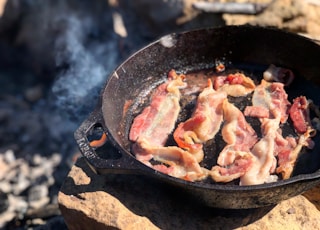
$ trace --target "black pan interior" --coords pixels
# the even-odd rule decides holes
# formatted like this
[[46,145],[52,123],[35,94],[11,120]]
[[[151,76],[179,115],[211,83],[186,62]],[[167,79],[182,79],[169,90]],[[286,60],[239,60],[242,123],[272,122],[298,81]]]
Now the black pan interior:
[[[186,73],[195,72],[201,70],[212,70],[217,60],[225,63],[227,70],[241,70],[259,82],[263,72],[269,64],[273,64],[291,69],[296,75],[295,81],[286,89],[290,101],[297,96],[304,95],[318,104],[320,100],[319,88],[320,82],[318,75],[320,68],[317,63],[320,59],[320,47],[308,39],[292,34],[273,29],[245,26],[232,26],[212,29],[206,29],[168,36],[152,44],[135,54],[119,67],[110,78],[103,93],[102,102],[102,110],[105,123],[113,142],[126,153],[130,154],[131,143],[128,139],[128,133],[133,119],[148,102],[152,90],[166,79],[167,74],[170,69],[174,69],[179,72]],[[294,170],[294,175],[312,173],[320,168],[320,146],[317,144],[313,150],[304,150]],[[213,143],[208,143],[205,147],[205,151],[209,151],[219,153],[225,144],[219,135]],[[203,166],[211,166],[216,161],[217,153],[211,157],[205,158]],[[318,134],[314,139],[315,143],[320,143]],[[256,130],[259,131],[259,123],[256,121]],[[293,132],[289,125],[288,133]],[[186,108],[191,111],[192,105]],[[244,103],[240,99],[239,104]],[[181,120],[186,119],[182,115]]]

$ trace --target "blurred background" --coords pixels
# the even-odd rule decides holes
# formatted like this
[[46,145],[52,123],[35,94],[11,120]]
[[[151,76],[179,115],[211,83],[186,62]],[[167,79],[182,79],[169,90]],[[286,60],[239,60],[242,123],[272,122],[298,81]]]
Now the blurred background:
[[0,0],[0,229],[66,229],[57,204],[57,194],[67,174],[79,153],[78,149],[73,137],[74,131],[95,107],[100,93],[109,75],[123,61],[140,48],[168,33],[184,31],[198,28],[246,24],[275,27],[303,35],[315,40],[320,41],[320,0],[239,0],[235,1],[219,0],[200,1],[196,0],[68,0]]

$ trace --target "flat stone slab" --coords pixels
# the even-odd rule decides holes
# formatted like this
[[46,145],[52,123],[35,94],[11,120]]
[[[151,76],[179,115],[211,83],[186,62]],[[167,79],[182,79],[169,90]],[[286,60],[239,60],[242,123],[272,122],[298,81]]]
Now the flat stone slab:
[[94,174],[84,159],[80,157],[70,171],[62,186],[58,197],[60,209],[69,230],[93,229],[216,229],[317,229],[320,224],[320,211],[316,208],[320,200],[320,187],[315,188],[302,195],[284,201],[274,206],[255,209],[241,210],[229,210],[206,207],[191,201],[176,191],[153,179],[138,175],[109,175],[103,176]]

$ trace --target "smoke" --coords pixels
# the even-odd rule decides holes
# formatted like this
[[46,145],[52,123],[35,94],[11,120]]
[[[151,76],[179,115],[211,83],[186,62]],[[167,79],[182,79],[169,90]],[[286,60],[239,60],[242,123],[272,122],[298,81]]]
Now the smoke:
[[117,37],[112,31],[105,36],[100,36],[99,31],[98,24],[93,17],[86,17],[74,14],[68,14],[60,17],[55,20],[56,24],[63,28],[63,32],[56,38],[55,43],[56,54],[55,57],[56,64],[61,70],[58,74],[57,78],[52,87],[52,91],[55,97],[55,103],[57,107],[62,108],[67,115],[74,121],[78,122],[84,119],[95,106],[102,88],[108,76],[116,66],[119,59],[117,41]]

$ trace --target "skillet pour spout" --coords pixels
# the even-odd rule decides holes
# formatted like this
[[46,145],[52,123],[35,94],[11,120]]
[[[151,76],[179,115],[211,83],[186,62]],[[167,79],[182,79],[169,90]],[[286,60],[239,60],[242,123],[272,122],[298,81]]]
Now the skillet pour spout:
[[[227,184],[204,181],[196,182],[185,181],[159,172],[145,165],[136,159],[131,150],[131,143],[128,137],[130,128],[134,118],[148,102],[152,90],[164,80],[168,72],[173,69],[181,73],[186,73],[215,68],[216,62],[223,62],[226,68],[235,68],[255,76],[262,76],[263,71],[271,64],[284,67],[293,71],[295,79],[286,90],[290,99],[302,95],[312,100],[318,106],[320,102],[320,46],[311,40],[302,36],[277,29],[252,26],[225,26],[223,27],[202,29],[167,35],[141,49],[126,60],[108,77],[97,107],[75,132],[75,138],[83,155],[93,170],[99,174],[121,173],[132,174],[144,174],[178,189],[194,198],[199,202],[212,207],[235,209],[245,209],[273,205],[281,201],[300,194],[320,183],[320,138],[318,133],[313,139],[315,145],[313,149],[305,151],[298,159],[292,177],[286,180],[250,186],[241,186],[234,184]],[[90,145],[90,136],[95,130],[99,130],[107,136],[107,141],[100,147]]]

